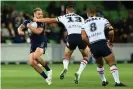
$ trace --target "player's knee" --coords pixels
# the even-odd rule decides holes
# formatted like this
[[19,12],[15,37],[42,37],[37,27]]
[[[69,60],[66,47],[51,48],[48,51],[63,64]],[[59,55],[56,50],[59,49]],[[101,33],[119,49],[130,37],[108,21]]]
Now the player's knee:
[[66,53],[65,52],[64,58],[69,59],[71,58],[71,55]]
[[108,65],[110,66],[115,65],[115,60],[111,60],[107,61]]
[[85,58],[89,58],[90,54],[88,53],[90,52],[80,51],[81,52],[83,57]]
[[33,57],[35,60],[39,59],[40,55],[37,53],[35,53]]

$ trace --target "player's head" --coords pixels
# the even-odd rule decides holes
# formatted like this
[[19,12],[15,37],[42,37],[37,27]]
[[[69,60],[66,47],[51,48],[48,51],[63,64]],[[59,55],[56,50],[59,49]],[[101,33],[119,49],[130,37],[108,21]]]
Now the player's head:
[[66,8],[66,14],[70,13],[74,13],[75,12],[74,7],[73,5],[68,5]]
[[92,10],[92,8],[90,9],[91,8],[87,9],[87,16],[90,17],[92,16],[96,16],[97,12],[95,11],[97,10],[93,8]]
[[37,19],[42,18],[43,18],[43,12],[41,8],[36,8],[32,11],[34,12],[34,17],[39,18]]

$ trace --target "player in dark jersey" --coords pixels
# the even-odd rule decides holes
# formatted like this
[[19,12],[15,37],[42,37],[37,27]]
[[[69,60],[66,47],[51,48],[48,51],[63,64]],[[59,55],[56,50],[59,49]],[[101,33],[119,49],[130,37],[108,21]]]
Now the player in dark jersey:
[[[90,44],[90,49],[93,55],[96,60],[97,65],[97,67],[98,65],[97,70],[100,76],[102,81],[102,85],[105,86],[108,84],[108,83],[105,77],[104,73],[104,69],[103,65],[104,65],[102,58],[104,58],[109,66],[110,66],[110,70],[113,76],[115,82],[115,86],[127,86],[125,85],[124,84],[120,82],[118,69],[116,65],[115,60],[114,54],[111,48],[112,48],[112,42],[114,38],[114,32],[113,28],[107,19],[106,19],[102,17],[97,17],[96,14],[96,10],[94,9],[89,9],[88,13],[87,11],[88,18],[85,22],[85,24],[83,26],[82,33],[81,31],[82,38],[84,41]],[[108,35],[108,37],[105,36],[105,32],[107,31]]]
[[83,58],[83,60],[81,62],[80,66],[78,70],[75,74],[75,84],[78,84],[78,82],[80,78],[80,76],[85,68],[89,60],[90,55],[90,51],[89,47],[85,44],[81,37],[81,29],[83,22],[84,24],[84,19],[80,16],[76,14],[75,15],[75,10],[73,6],[71,5],[70,5],[66,7],[66,14],[61,16],[59,16],[56,18],[44,18],[40,19],[34,18],[34,21],[39,22],[51,23],[54,22],[59,22],[63,23],[63,24],[65,27],[67,31],[68,35],[67,37],[68,37],[66,44],[63,61],[63,64],[64,68],[60,75],[60,79],[64,79],[64,77],[66,73],[68,70],[69,60],[70,62],[71,56],[73,52],[76,48],[77,46],[82,54]]
[[[24,35],[24,33],[23,29],[25,28],[29,30],[30,31],[32,31],[29,34],[31,42],[31,45],[29,59],[29,64],[44,78],[48,84],[49,86],[52,82],[51,83],[52,75],[52,71],[48,66],[46,62],[41,58],[41,54],[42,55],[44,54],[47,47],[47,39],[45,35],[44,36],[45,25],[44,23],[36,22],[38,23],[34,22],[32,22],[25,20],[27,21],[22,22],[24,23],[20,25],[18,29],[18,33],[21,35]],[[39,18],[43,18],[43,13],[41,9],[40,8],[36,8],[35,10],[34,8],[34,17]],[[45,68],[48,73],[48,77],[38,64],[39,63]]]

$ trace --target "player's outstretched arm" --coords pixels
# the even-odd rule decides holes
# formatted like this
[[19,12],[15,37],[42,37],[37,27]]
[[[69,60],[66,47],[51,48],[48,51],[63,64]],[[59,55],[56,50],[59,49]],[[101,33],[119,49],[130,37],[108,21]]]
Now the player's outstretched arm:
[[36,22],[41,22],[48,23],[52,23],[57,22],[56,18],[42,18],[40,19],[34,18],[32,19]]

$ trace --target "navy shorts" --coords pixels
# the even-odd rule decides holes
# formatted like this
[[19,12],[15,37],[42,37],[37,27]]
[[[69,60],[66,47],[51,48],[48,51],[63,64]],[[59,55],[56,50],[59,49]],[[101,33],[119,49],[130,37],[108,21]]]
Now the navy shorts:
[[69,35],[68,35],[66,44],[67,48],[69,48],[71,50],[75,50],[78,45],[79,50],[80,49],[85,49],[87,47],[87,43],[86,45],[85,43],[82,39],[81,34],[71,34]]
[[47,47],[47,42],[40,42],[42,43],[34,44],[33,43],[31,44],[30,53],[35,52],[37,47],[44,49],[43,55],[44,53],[45,55],[45,51]]
[[93,43],[90,45],[90,49],[92,53],[95,58],[104,57],[105,57],[111,54],[112,52],[112,50],[108,47],[107,42],[106,40],[99,40],[101,41],[96,41],[98,42]]

